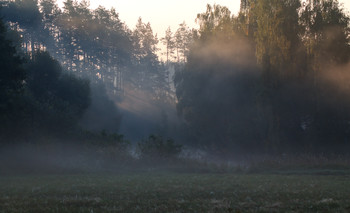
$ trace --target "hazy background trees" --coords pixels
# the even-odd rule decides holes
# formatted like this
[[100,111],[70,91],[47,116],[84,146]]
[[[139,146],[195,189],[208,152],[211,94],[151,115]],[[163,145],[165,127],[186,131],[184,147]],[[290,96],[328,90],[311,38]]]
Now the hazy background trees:
[[349,75],[349,49],[349,18],[336,1],[330,0],[301,2],[297,0],[283,1],[250,0],[241,2],[241,10],[238,16],[232,16],[227,8],[219,5],[208,5],[206,12],[198,15],[197,20],[200,25],[199,34],[192,47],[184,69],[177,74],[175,79],[179,113],[184,117],[190,130],[191,142],[196,141],[201,145],[236,153],[253,152],[275,153],[292,152],[338,152],[349,145],[349,93],[347,79]]
[[[82,128],[94,131],[107,130],[111,132],[119,131],[123,124],[129,137],[137,140],[150,131],[168,136],[174,136],[183,143],[206,149],[224,156],[229,156],[233,153],[336,152],[342,152],[348,148],[350,137],[349,60],[350,54],[349,17],[336,0],[307,1],[291,0],[242,0],[239,14],[235,16],[226,7],[219,5],[208,5],[205,11],[197,15],[198,30],[190,29],[183,21],[177,29],[167,29],[164,38],[159,38],[153,31],[150,23],[144,23],[141,16],[132,30],[124,24],[115,9],[107,9],[101,6],[93,10],[89,8],[88,1],[64,1],[64,8],[59,8],[54,0],[16,0],[1,2],[3,21],[0,27],[1,56],[0,61],[2,69],[0,78],[1,100],[0,108],[3,132],[9,132],[6,128],[23,129],[53,132],[59,127],[61,132]],[[157,55],[164,50],[165,64]],[[166,47],[162,50],[158,47],[160,41]],[[179,116],[175,117],[175,105]],[[19,127],[27,124],[27,128]]]
[[[141,17],[136,25],[134,30],[130,30],[120,19],[115,9],[107,9],[101,6],[93,10],[89,9],[88,1],[76,1],[68,0],[64,2],[64,8],[59,8],[54,0],[33,1],[29,0],[17,0],[15,1],[1,1],[2,8],[1,13],[10,30],[17,31],[20,38],[18,42],[19,48],[28,59],[35,61],[37,51],[47,51],[60,63],[62,67],[73,75],[90,81],[91,89],[91,106],[85,113],[84,118],[85,124],[90,123],[94,125],[86,125],[94,129],[114,131],[118,131],[122,119],[121,111],[116,108],[117,104],[132,96],[140,98],[147,96],[145,100],[157,108],[159,104],[167,103],[170,92],[169,79],[164,67],[157,55],[158,47],[158,37],[153,33],[151,23],[143,23]],[[54,76],[56,68],[53,66],[49,78]],[[43,84],[51,85],[50,79],[46,78]],[[47,88],[37,88],[38,91]],[[124,117],[128,119],[128,112]],[[89,117],[92,121],[86,121]],[[41,76],[43,72],[36,75]]]

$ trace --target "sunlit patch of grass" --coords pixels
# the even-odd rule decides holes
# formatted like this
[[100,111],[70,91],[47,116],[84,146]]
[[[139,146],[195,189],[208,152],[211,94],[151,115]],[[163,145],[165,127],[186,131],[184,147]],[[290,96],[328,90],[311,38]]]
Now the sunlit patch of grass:
[[0,212],[306,212],[347,212],[350,207],[350,185],[349,176],[296,175],[240,174],[194,174],[154,173],[141,173],[137,174],[110,175],[112,174],[98,175],[18,176],[0,177]]

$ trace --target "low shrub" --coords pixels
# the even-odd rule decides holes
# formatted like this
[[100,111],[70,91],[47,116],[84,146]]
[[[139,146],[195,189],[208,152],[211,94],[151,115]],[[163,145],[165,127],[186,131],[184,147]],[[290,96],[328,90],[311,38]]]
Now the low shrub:
[[138,143],[138,147],[139,155],[141,159],[177,159],[182,150],[182,145],[177,144],[171,139],[164,140],[162,137],[153,135],[149,135],[148,139],[142,141],[142,142]]

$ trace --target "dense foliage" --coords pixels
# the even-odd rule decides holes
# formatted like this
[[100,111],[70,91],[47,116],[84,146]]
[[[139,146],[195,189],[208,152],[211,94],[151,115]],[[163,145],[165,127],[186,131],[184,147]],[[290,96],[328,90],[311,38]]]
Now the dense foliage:
[[6,39],[7,33],[4,23],[0,20],[1,29],[0,44],[2,48],[0,52],[2,61],[1,78],[1,110],[0,114],[1,118],[1,139],[7,139],[14,138],[23,140],[38,133],[42,134],[53,133],[61,134],[76,128],[79,120],[90,104],[90,90],[89,81],[80,79],[73,75],[64,71],[58,61],[54,60],[47,52],[39,52],[34,53],[32,59],[28,58],[23,58],[22,53],[17,51],[12,41]]
[[186,67],[175,76],[178,101],[178,111],[184,117],[190,130],[191,140],[211,149],[217,150],[221,153],[263,152],[268,153],[299,152],[340,152],[350,145],[350,111],[348,78],[350,53],[349,19],[336,0],[310,1],[302,5],[298,0],[279,1],[261,0],[246,0],[241,3],[241,13],[236,17],[231,15],[228,9],[219,5],[208,6],[206,13],[198,14],[197,19],[200,25],[199,35],[191,49]]
[[24,86],[24,79],[26,78],[26,74],[24,69],[22,65],[23,64],[23,60],[16,51],[16,49],[8,38],[7,28],[4,23],[0,19],[0,65],[1,69],[0,76],[0,113],[1,125],[2,129],[12,126],[13,124],[12,120],[18,118],[18,113],[20,109],[21,102],[20,97],[23,92]]
[[[17,0],[1,2],[3,20],[0,25],[0,91],[0,119],[3,133],[17,135],[17,131],[27,131],[26,135],[40,131],[68,133],[79,126],[92,131],[116,132],[121,122],[121,115],[114,101],[122,101],[124,97],[129,95],[129,102],[125,102],[124,108],[131,108],[132,103],[140,104],[134,110],[139,113],[149,105],[144,102],[143,95],[159,108],[150,109],[158,112],[160,132],[180,131],[177,135],[187,135],[186,141],[192,144],[220,154],[243,153],[326,152],[343,152],[350,144],[350,101],[349,97],[350,19],[336,0],[312,0],[304,2],[297,0],[242,0],[240,13],[233,17],[227,7],[209,4],[205,12],[197,15],[198,30],[192,30],[183,22],[174,33],[168,28],[164,38],[160,39],[165,46],[166,63],[161,63],[158,57],[158,39],[149,23],[144,23],[140,17],[134,29],[130,30],[120,19],[115,9],[98,8],[91,10],[87,1],[66,0],[62,9],[57,6],[54,0]],[[181,127],[171,125],[168,107],[176,102],[178,115],[186,122]],[[156,137],[148,140],[144,145],[149,148],[158,143],[168,145],[163,140]],[[131,115],[136,124],[140,124],[142,116]],[[174,80],[175,88],[171,85],[173,70],[177,70]],[[145,120],[157,120],[152,116],[143,116]],[[173,97],[175,89],[177,100]]]
[[[18,0],[14,1],[1,1],[1,14],[7,26],[12,34],[8,36],[14,41],[13,45],[20,56],[28,60],[23,64],[24,72],[28,75],[25,80],[27,89],[26,94],[27,99],[34,99],[29,106],[35,109],[35,113],[24,112],[26,119],[41,117],[43,120],[50,121],[52,127],[59,123],[66,122],[66,129],[71,129],[69,123],[79,123],[85,129],[96,131],[106,130],[110,132],[118,131],[121,121],[121,114],[115,105],[115,101],[121,101],[126,93],[138,94],[138,90],[146,94],[155,104],[168,102],[170,91],[168,74],[164,65],[160,62],[156,53],[157,52],[158,37],[153,33],[150,23],[144,23],[140,17],[134,30],[130,30],[120,19],[115,9],[108,9],[101,7],[91,10],[87,1],[64,1],[64,8],[59,8],[54,0]],[[18,55],[17,63],[19,72],[21,67],[21,60]],[[19,112],[13,105],[6,108]],[[91,94],[89,98],[84,97],[89,89]],[[39,132],[41,124],[34,122]],[[90,83],[86,80],[77,80],[77,77],[81,79],[88,79]],[[61,74],[62,69],[68,71]],[[67,116],[62,116],[59,112],[63,113]],[[50,125],[42,125],[46,128]],[[18,85],[23,86],[20,81]]]
[[28,97],[31,98],[31,102],[32,112],[27,112],[27,116],[32,120],[31,126],[41,130],[44,129],[51,129],[51,131],[58,131],[61,129],[68,130],[76,125],[90,104],[90,90],[89,81],[80,79],[69,73],[63,71],[59,63],[55,60],[46,52],[37,52],[33,58],[26,66],[28,71],[26,83]]
[[167,76],[156,54],[157,50],[158,38],[153,32],[150,23],[144,23],[140,17],[134,30],[130,30],[120,19],[115,9],[107,9],[101,6],[93,10],[89,9],[89,1],[80,1],[66,0],[62,9],[58,7],[55,0],[17,0],[15,1],[4,1],[0,3],[3,8],[1,13],[12,29],[19,31],[22,37],[22,46],[25,52],[32,54],[37,50],[45,49],[68,70],[79,76],[87,77],[93,83],[100,81],[106,86],[107,92],[116,95],[123,94],[125,89],[139,89],[146,90],[151,93],[154,99],[158,99],[168,92]]
[[172,160],[176,159],[180,153],[182,149],[182,145],[176,144],[173,140],[169,139],[165,140],[161,137],[159,136],[151,135],[147,138],[149,139],[144,140],[138,144],[139,157],[144,160],[155,160],[157,161]]

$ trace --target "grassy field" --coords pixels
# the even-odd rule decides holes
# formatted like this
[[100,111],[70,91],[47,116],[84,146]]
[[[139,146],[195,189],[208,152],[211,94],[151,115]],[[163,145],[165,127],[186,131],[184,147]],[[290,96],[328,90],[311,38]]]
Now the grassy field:
[[0,177],[0,212],[90,212],[220,212],[350,212],[350,175],[302,175],[268,174],[190,174],[168,173],[151,173],[145,172],[133,174],[107,174],[91,175],[87,174],[73,175],[50,175],[4,176]]

